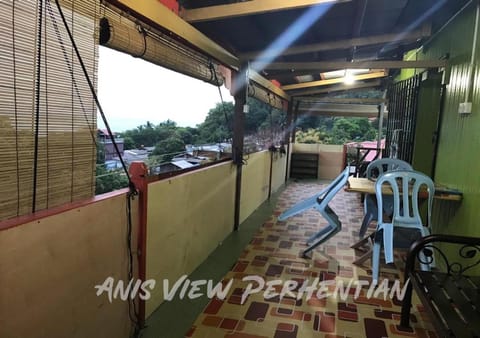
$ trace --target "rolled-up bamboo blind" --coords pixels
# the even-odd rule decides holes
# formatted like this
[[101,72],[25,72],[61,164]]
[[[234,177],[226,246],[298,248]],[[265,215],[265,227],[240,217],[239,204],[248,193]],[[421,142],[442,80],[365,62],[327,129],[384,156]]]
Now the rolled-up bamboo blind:
[[173,41],[170,37],[145,25],[141,26],[120,14],[109,9],[103,10],[103,17],[100,21],[100,35],[99,40],[100,44],[145,60],[169,69],[204,81],[216,85],[223,85],[223,78],[218,68],[218,64],[214,63],[212,60],[177,41]]
[[258,85],[255,82],[251,81],[248,87],[248,96],[253,97],[263,102],[268,104],[274,108],[282,110],[283,108],[283,102],[281,98]]
[[[96,108],[91,94],[54,3],[43,0],[42,12],[39,0],[20,1],[9,0],[0,2],[0,106],[0,220],[90,197],[94,194],[95,178],[95,158]],[[70,0],[61,2],[63,9],[93,83],[97,83],[98,48],[96,44],[96,16],[100,5],[95,1]],[[42,15],[42,27],[39,26],[39,15]],[[41,67],[37,77],[37,65]],[[38,124],[35,118],[38,111]],[[35,153],[35,141],[38,146]]]

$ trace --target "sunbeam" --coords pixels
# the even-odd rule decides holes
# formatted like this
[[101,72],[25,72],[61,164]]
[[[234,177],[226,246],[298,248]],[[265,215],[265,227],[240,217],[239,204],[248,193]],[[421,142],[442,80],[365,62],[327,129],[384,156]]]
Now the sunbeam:
[[[304,33],[308,29],[333,6],[333,3],[318,5],[309,7],[302,15],[281,34],[256,58],[253,70],[260,72]],[[246,76],[247,69],[241,71],[242,75],[237,79],[235,88],[244,87],[238,82]]]

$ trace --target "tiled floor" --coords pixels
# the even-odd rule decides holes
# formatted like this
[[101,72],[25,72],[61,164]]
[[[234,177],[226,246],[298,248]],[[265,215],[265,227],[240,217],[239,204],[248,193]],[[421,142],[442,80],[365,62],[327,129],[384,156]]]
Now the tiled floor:
[[[369,261],[362,267],[353,266],[352,261],[361,254],[349,247],[358,239],[357,231],[363,215],[359,194],[341,191],[330,204],[343,223],[342,231],[314,251],[312,260],[301,258],[301,253],[305,246],[305,239],[326,223],[314,209],[289,219],[285,222],[277,221],[277,216],[289,207],[321,190],[322,185],[318,183],[291,182],[279,198],[274,213],[255,235],[237,262],[223,280],[224,286],[233,279],[229,293],[224,300],[212,298],[186,335],[187,337],[204,338],[222,337],[231,338],[254,338],[271,337],[278,338],[341,337],[435,337],[431,324],[415,297],[412,313],[413,332],[400,331],[397,325],[399,321],[400,301],[382,293],[369,297],[367,286],[357,288],[353,285],[348,294],[334,296],[335,287],[343,281],[343,286],[360,281],[371,282]],[[265,298],[266,285],[260,292],[249,295],[242,305],[242,297],[249,282],[241,279],[257,276],[258,282],[282,280],[270,292],[280,291],[286,282],[297,282],[299,286],[306,281],[311,285],[318,276],[320,282],[333,281],[322,290],[317,287],[310,297],[306,291],[298,298],[298,286],[290,296]],[[391,282],[402,279],[401,273],[393,266],[382,266],[380,280],[387,277]],[[396,253],[396,266],[402,266],[401,253]],[[259,284],[251,281],[253,288]]]

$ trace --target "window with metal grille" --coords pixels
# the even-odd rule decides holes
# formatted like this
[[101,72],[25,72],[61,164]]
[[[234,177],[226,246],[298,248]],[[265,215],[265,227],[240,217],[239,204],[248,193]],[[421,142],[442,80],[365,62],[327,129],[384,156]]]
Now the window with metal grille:
[[415,133],[415,128],[417,109],[418,97],[420,85],[420,74],[409,79],[395,83],[389,86],[387,93],[388,103],[388,114],[386,138],[386,146],[384,152],[385,157],[392,157],[401,159],[411,163],[413,154],[413,149]]

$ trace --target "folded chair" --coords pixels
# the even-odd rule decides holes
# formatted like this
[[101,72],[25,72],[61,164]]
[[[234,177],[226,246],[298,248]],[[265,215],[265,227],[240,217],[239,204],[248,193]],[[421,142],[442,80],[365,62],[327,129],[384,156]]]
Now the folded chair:
[[283,213],[278,218],[278,220],[283,221],[288,218],[303,212],[309,209],[314,208],[319,211],[322,216],[327,220],[328,225],[306,240],[308,247],[303,253],[303,257],[309,257],[306,255],[316,247],[330,238],[341,230],[341,223],[335,212],[327,205],[338,192],[347,182],[350,168],[347,166],[343,172],[338,176],[324,189],[319,193],[303,201],[298,203]]
[[[412,166],[408,163],[400,159],[384,158],[373,161],[367,166],[366,175],[368,179],[372,180],[386,172],[394,170],[412,170]],[[377,209],[377,203],[374,195],[369,194],[365,196],[364,203],[364,216],[359,233],[359,237],[363,238],[371,222],[377,219],[378,210]],[[393,196],[384,196],[382,197],[383,203],[383,210],[386,215],[391,216],[393,213]]]
[[[375,233],[372,260],[372,278],[374,282],[378,281],[379,273],[381,247],[384,246],[385,263],[392,263],[394,260],[393,250],[394,246],[394,228],[405,228],[416,229],[422,238],[430,234],[429,229],[424,225],[419,212],[419,191],[423,186],[427,189],[422,191],[422,198],[427,197],[427,224],[431,226],[431,211],[435,189],[433,181],[427,176],[417,171],[401,170],[388,172],[378,177],[375,186],[377,200],[378,216],[377,228]],[[383,218],[383,210],[382,187],[385,183],[391,186],[393,193],[393,213],[391,221],[386,222]],[[427,264],[421,269],[428,269]],[[423,259],[424,262],[428,260]]]

